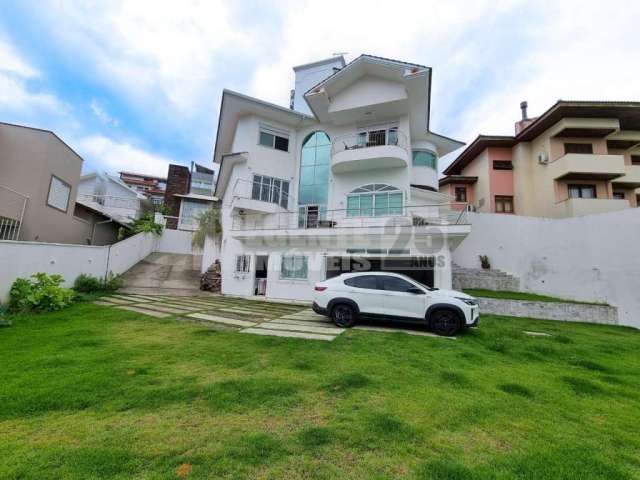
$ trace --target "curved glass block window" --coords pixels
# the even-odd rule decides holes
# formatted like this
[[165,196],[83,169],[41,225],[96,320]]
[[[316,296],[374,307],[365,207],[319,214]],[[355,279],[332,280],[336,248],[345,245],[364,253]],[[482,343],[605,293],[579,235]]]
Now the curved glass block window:
[[331,143],[329,137],[325,132],[317,131],[307,136],[303,143],[301,158],[298,203],[301,205],[326,205],[328,200],[329,170]]
[[433,152],[426,150],[413,150],[413,166],[426,166],[431,168],[437,171],[437,156]]
[[383,184],[370,184],[357,188],[347,195],[347,216],[351,217],[362,216],[379,216],[402,215],[403,211],[403,193],[396,187]]

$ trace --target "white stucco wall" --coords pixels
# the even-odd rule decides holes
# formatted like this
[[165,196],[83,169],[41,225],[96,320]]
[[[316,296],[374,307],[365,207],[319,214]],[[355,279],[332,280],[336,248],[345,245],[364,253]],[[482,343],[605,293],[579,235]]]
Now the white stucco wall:
[[[122,274],[153,252],[168,248],[181,249],[181,251],[172,253],[192,253],[190,249],[187,251],[185,238],[176,238],[175,231],[165,230],[161,238],[141,233],[110,246],[94,246],[32,242],[0,241],[0,302],[6,302],[11,285],[16,278],[29,276],[38,272],[62,275],[65,280],[64,286],[72,286],[76,278],[82,273],[103,278],[109,271],[116,275]],[[189,248],[190,246],[190,232],[184,232],[189,234]]]
[[493,268],[502,270],[520,278],[521,290],[586,301],[602,301],[618,307],[620,323],[640,328],[640,256],[638,252],[638,240],[640,236],[640,209],[630,209],[624,211],[566,219],[551,219],[493,214],[469,214],[472,225],[471,233],[453,253],[453,261],[463,267],[479,268],[478,255],[488,255]]

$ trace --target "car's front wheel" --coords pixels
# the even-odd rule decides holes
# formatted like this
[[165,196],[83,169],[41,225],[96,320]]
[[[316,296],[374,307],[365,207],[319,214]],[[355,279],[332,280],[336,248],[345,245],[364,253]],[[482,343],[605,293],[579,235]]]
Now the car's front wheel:
[[450,310],[443,309],[435,312],[431,315],[430,322],[433,332],[442,336],[453,336],[461,329],[462,323],[458,314]]
[[357,315],[355,309],[349,305],[345,304],[339,304],[332,308],[331,317],[335,325],[342,328],[350,328],[355,324]]

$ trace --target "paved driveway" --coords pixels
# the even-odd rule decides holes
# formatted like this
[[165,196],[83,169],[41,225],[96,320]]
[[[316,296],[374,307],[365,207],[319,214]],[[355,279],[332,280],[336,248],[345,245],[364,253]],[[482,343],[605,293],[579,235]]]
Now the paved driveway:
[[[105,297],[94,303],[139,313],[159,318],[175,317],[180,319],[224,326],[238,330],[243,333],[270,336],[332,341],[346,330],[337,327],[325,316],[318,315],[309,308],[304,306],[264,301],[218,296],[193,296],[189,297],[164,295],[117,294]],[[402,332],[412,335],[436,337],[436,335],[419,328],[371,325],[363,323],[354,327],[355,329],[382,332]]]

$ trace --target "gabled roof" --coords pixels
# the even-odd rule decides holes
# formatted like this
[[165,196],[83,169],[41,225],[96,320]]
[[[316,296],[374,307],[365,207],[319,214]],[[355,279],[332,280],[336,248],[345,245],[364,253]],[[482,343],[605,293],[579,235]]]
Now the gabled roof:
[[515,136],[497,136],[479,135],[454,161],[443,173],[446,175],[457,174],[488,147],[512,147],[518,143],[531,141],[564,118],[619,118],[621,130],[640,130],[640,102],[628,101],[569,101],[559,100],[546,111]]
[[233,91],[224,88],[222,96],[215,143],[213,162],[220,163],[223,155],[230,152],[238,120],[242,115],[253,114],[293,127],[299,127],[315,123],[314,117],[268,102]]
[[0,126],[2,125],[32,130],[37,132],[44,133],[51,135],[55,138],[73,153],[77,157],[83,162],[84,160],[80,155],[63,140],[54,132],[50,130],[33,127],[5,122],[0,122]]

